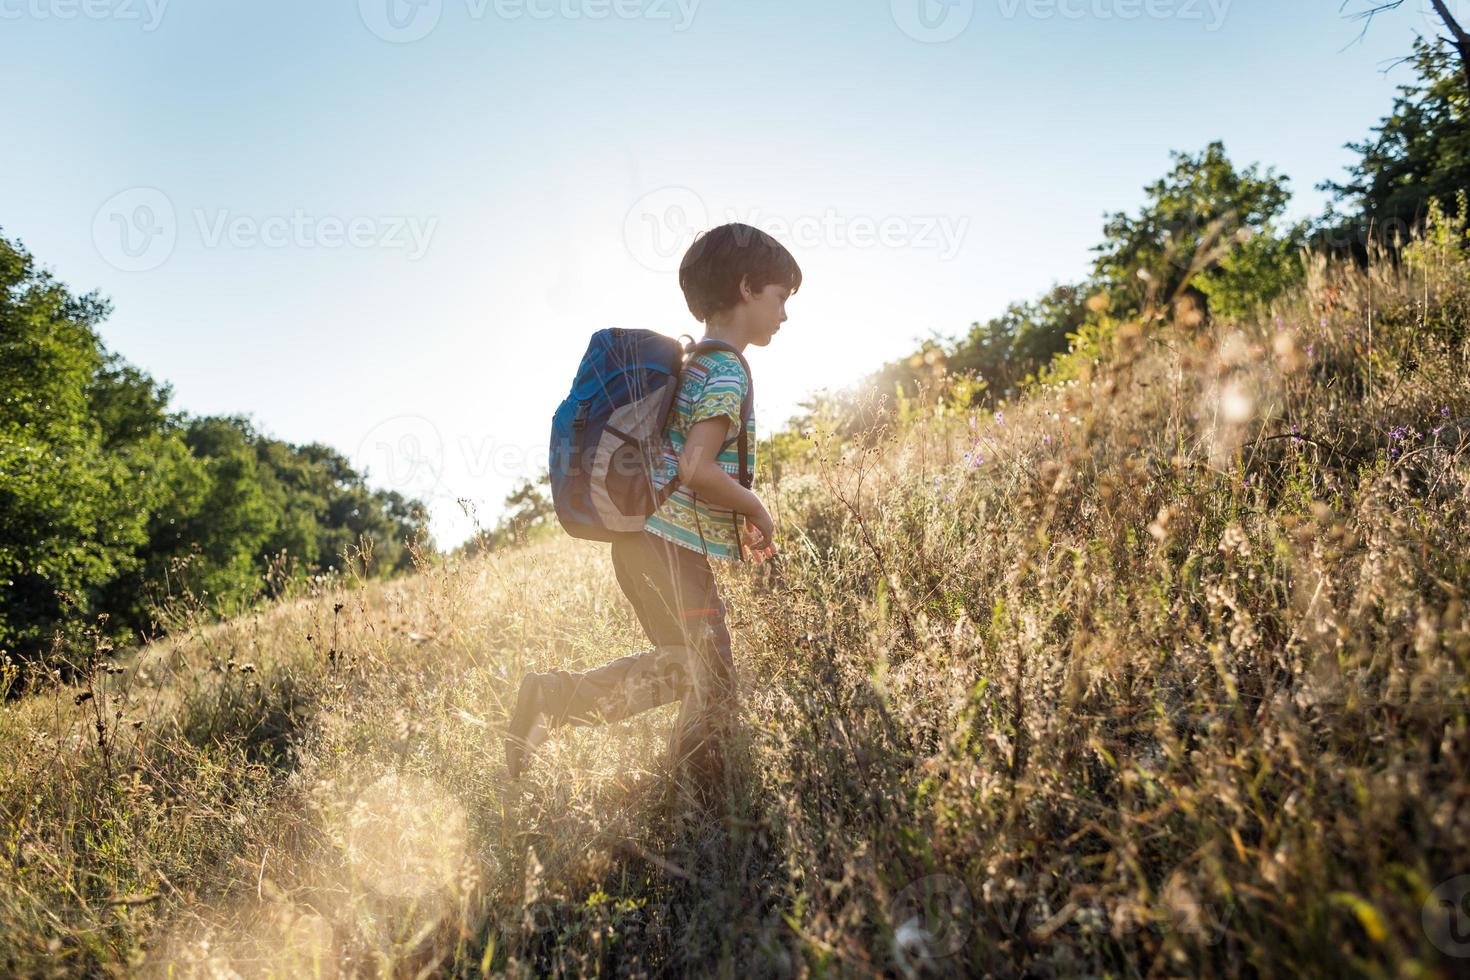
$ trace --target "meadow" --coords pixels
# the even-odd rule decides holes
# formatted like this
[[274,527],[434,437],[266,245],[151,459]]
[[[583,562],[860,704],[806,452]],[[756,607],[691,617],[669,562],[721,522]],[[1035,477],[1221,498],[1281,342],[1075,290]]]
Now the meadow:
[[0,973],[225,977],[699,975],[728,976],[1448,976],[1463,972],[1470,819],[1470,463],[1470,270],[1456,225],[1366,267],[1309,258],[1305,284],[1243,317],[1204,323],[1187,313],[1117,326],[1022,398],[978,411],[943,377],[876,430],[846,441],[817,425],[757,487],[776,517],[782,557],[763,566],[722,569],[743,702],[729,770],[714,807],[699,808],[677,791],[661,757],[674,706],[601,728],[559,729],[519,784],[506,780],[499,736],[523,671],[592,666],[644,643],[601,546],[557,535],[488,557],[419,556],[413,576],[383,582],[363,553],[343,575],[292,587],[283,599],[222,623],[179,603],[166,640],[119,655],[98,635],[78,682],[6,702],[0,723]]

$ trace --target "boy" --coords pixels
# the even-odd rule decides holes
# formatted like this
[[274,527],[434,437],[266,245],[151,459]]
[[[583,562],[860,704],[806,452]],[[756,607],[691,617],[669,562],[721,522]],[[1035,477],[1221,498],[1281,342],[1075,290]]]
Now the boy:
[[[772,518],[757,496],[739,483],[737,445],[720,450],[739,430],[742,401],[751,382],[735,353],[710,349],[689,357],[665,434],[664,454],[654,477],[659,489],[676,480],[680,487],[647,520],[642,531],[620,536],[611,546],[615,576],[653,647],[581,674],[564,671],[527,674],[521,684],[505,742],[509,775],[518,778],[535,749],[553,726],[613,721],[680,699],[681,710],[669,743],[674,769],[710,779],[722,768],[721,745],[736,712],[736,682],[725,612],[708,559],[728,560],[738,554],[758,560],[774,554]],[[690,313],[705,326],[705,339],[723,341],[742,353],[748,345],[768,346],[786,319],[785,302],[801,285],[802,274],[792,255],[771,236],[749,225],[727,224],[700,235],[684,255],[678,276]],[[747,423],[747,472],[754,472],[754,418]]]

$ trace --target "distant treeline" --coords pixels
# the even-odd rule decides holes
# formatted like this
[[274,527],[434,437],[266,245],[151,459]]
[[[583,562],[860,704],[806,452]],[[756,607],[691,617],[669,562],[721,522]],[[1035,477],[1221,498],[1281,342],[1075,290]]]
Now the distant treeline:
[[805,403],[791,430],[776,437],[776,459],[801,450],[800,432],[821,420],[849,437],[894,416],[900,400],[942,377],[971,379],[957,388],[972,405],[987,405],[1012,397],[1032,382],[1068,380],[1090,360],[1118,324],[1179,316],[1204,320],[1238,318],[1271,301],[1303,277],[1303,248],[1365,260],[1371,246],[1390,252],[1424,226],[1432,200],[1453,212],[1458,194],[1470,187],[1470,112],[1465,74],[1454,47],[1420,38],[1409,61],[1418,76],[1413,84],[1401,86],[1392,111],[1365,141],[1348,145],[1358,156],[1344,181],[1323,181],[1317,189],[1332,193],[1332,203],[1316,220],[1282,224],[1291,196],[1286,175],[1234,166],[1218,141],[1196,155],[1175,152],[1173,169],[1145,190],[1145,203],[1136,214],[1108,214],[1090,275],[1076,283],[1057,283],[1037,299],[1013,303],[1000,316],[973,324],[966,336],[930,338],[911,355],[888,364],[845,392],[820,394]]
[[36,264],[20,244],[0,237],[0,651],[21,662],[65,657],[57,642],[73,627],[102,625],[99,638],[117,641],[150,633],[153,608],[166,594],[188,598],[213,611],[230,612],[260,596],[281,592],[288,581],[343,566],[344,556],[370,538],[374,555],[368,574],[389,574],[412,565],[403,542],[423,534],[422,506],[395,493],[371,491],[342,455],[323,445],[294,446],[259,434],[245,418],[193,417],[169,411],[170,389],[105,349],[95,330],[111,309],[97,294],[75,295]]

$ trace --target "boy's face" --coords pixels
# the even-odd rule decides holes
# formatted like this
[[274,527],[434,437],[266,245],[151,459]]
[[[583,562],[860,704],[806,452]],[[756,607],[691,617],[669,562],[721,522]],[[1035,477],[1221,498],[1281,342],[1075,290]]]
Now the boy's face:
[[747,322],[750,334],[749,342],[756,346],[765,346],[769,344],[786,319],[785,304],[792,292],[788,286],[773,283],[765,286],[745,302]]

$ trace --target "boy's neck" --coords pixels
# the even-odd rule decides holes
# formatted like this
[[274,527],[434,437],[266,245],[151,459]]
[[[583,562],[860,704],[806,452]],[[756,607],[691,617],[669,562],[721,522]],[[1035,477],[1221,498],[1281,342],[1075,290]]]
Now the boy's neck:
[[737,350],[743,353],[749,342],[744,335],[744,331],[736,324],[727,321],[719,322],[712,319],[705,324],[704,340],[717,340],[729,344]]

